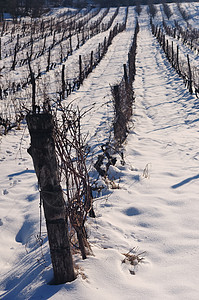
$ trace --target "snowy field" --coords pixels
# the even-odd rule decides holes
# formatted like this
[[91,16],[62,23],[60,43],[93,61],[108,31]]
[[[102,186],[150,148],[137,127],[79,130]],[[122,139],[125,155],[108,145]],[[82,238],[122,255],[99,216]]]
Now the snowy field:
[[[140,27],[137,43],[136,74],[134,83],[135,97],[134,111],[127,140],[123,146],[125,164],[121,164],[119,156],[116,165],[110,169],[109,176],[119,188],[114,190],[103,181],[105,188],[94,200],[95,219],[88,218],[86,226],[93,254],[83,261],[78,253],[74,255],[74,261],[78,275],[75,281],[61,285],[54,286],[49,284],[53,276],[44,217],[42,212],[42,242],[38,238],[40,227],[40,214],[38,185],[31,158],[27,152],[30,142],[27,126],[23,123],[20,130],[13,129],[6,135],[0,135],[0,299],[32,299],[125,300],[152,300],[156,299],[173,300],[195,300],[199,298],[198,272],[199,268],[199,169],[199,138],[198,115],[199,101],[194,94],[190,95],[182,80],[170,65],[156,38],[152,35],[150,27],[150,17],[146,6],[142,6],[142,13],[138,16],[133,6],[129,8],[126,30],[115,37],[105,56],[83,83],[79,90],[75,90],[63,103],[72,102],[83,110],[93,109],[83,118],[82,131],[88,134],[88,143],[96,160],[101,148],[113,135],[112,125],[114,113],[110,86],[119,83],[123,75],[123,64],[127,62],[129,48],[131,44],[137,17]],[[109,32],[101,32],[89,39],[66,60],[65,64],[69,71],[67,76],[74,76],[72,67],[79,55],[88,53],[102,41]],[[168,21],[161,5],[157,5],[157,13],[154,19],[155,24],[161,24],[163,16],[172,27],[175,19],[186,28],[187,23],[183,21],[177,5],[174,3],[169,5],[173,14]],[[57,86],[55,79],[61,68],[61,64],[47,73],[43,72],[41,81],[46,83],[46,88],[51,97],[56,96]],[[11,63],[11,56],[1,60],[1,67],[7,61],[0,80],[5,86],[9,76],[23,79],[27,71],[26,67],[16,67],[15,71],[9,73],[8,67]],[[199,3],[192,2],[181,4],[190,17],[189,22],[193,28],[199,28]],[[181,42],[180,49],[186,55],[189,50],[193,63],[198,64],[198,55]],[[30,86],[7,99],[26,99],[30,94]],[[125,8],[121,8],[112,25],[125,19]],[[7,108],[12,113],[4,98],[0,102],[1,114],[5,116]],[[138,256],[132,265],[126,258],[127,252]],[[114,13],[116,9],[111,9],[104,19],[108,20]],[[9,37],[5,36],[1,38],[3,46],[5,41]],[[45,66],[41,58],[41,68]],[[53,50],[56,57],[56,46]]]

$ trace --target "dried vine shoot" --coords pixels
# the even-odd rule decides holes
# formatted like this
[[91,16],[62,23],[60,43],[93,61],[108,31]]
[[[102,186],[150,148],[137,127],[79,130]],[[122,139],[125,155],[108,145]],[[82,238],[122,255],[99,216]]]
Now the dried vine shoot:
[[65,108],[61,106],[61,121],[56,117],[56,137],[55,135],[56,146],[60,167],[60,175],[66,186],[66,193],[69,219],[72,227],[75,229],[82,257],[84,260],[91,251],[89,244],[87,240],[87,235],[85,227],[85,224],[88,213],[92,210],[92,194],[90,185],[88,172],[86,164],[86,160],[89,150],[86,144],[86,138],[81,134],[80,123],[82,116],[79,110],[75,110],[72,106]]

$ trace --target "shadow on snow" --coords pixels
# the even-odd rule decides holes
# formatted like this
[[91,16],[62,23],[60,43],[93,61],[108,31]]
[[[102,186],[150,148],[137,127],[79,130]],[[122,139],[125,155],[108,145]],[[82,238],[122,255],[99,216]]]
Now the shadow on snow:
[[170,187],[174,189],[175,189],[180,187],[188,183],[193,180],[195,180],[199,178],[199,174],[198,173],[197,175],[190,177]]

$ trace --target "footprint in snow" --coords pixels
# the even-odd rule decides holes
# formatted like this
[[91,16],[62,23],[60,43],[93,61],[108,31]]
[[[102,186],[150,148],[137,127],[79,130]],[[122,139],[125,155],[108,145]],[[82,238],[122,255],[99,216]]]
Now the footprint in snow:
[[13,153],[11,151],[7,150],[6,149],[6,153],[9,154],[10,157]]
[[7,195],[9,193],[7,189],[4,189],[3,191],[3,195]]
[[134,207],[131,207],[129,208],[125,210],[124,209],[124,213],[128,216],[135,216],[141,214],[141,213],[138,209]]
[[4,225],[3,224],[2,220],[0,218],[0,226]]
[[37,198],[37,194],[30,194],[27,198],[27,199],[29,202],[33,201]]

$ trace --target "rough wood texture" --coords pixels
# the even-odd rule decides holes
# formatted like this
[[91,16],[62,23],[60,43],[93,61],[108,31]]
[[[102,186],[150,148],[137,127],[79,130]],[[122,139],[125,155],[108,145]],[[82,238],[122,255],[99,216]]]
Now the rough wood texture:
[[61,187],[59,182],[58,169],[55,151],[55,146],[53,136],[53,127],[54,127],[52,115],[47,113],[43,114],[28,114],[26,118],[31,138],[31,145],[27,152],[32,156],[34,166],[40,187],[46,221],[51,257],[54,273],[55,284],[59,284],[71,281],[75,279],[75,276],[68,234],[68,229],[66,207]]
[[121,144],[123,143],[126,138],[127,134],[126,119],[123,112],[121,104],[122,104],[121,102],[119,90],[119,86],[117,85],[113,87],[114,103],[115,108],[115,112],[114,131],[114,136],[116,140],[117,141]]

